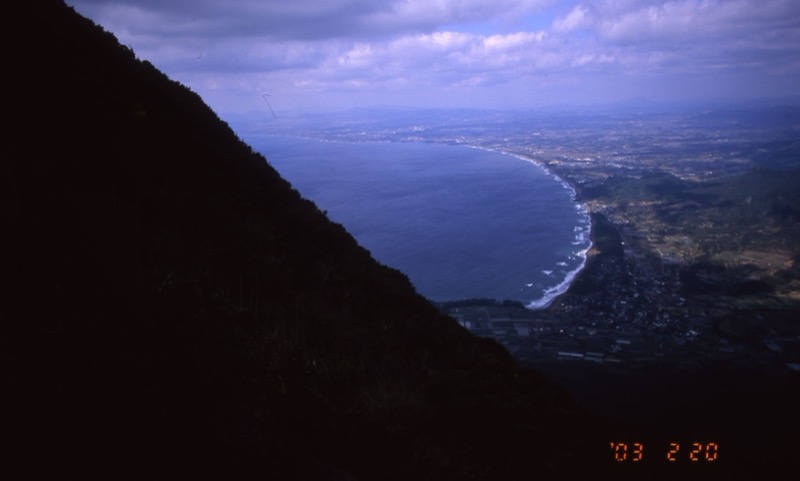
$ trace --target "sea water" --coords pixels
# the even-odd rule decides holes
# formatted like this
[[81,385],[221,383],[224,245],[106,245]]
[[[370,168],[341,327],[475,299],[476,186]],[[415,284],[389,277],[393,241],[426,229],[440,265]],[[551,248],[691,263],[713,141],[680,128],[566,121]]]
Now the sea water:
[[533,308],[544,306],[565,290],[584,263],[589,241],[590,221],[585,209],[574,201],[574,192],[567,184],[538,165],[515,156],[469,147],[427,143],[349,143],[275,136],[248,139],[255,149],[263,153],[270,164],[305,197],[311,200],[335,222],[341,223],[377,260],[406,274],[420,294],[434,301],[486,298],[518,300]]

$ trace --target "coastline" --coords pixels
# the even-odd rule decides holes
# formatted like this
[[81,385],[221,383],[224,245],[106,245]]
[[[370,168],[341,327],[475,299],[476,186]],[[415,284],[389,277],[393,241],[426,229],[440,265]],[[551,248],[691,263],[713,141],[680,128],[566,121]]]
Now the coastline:
[[573,245],[584,244],[588,236],[588,245],[579,251],[572,254],[582,259],[579,266],[566,274],[565,279],[557,285],[546,290],[542,298],[528,302],[525,307],[530,310],[543,310],[552,307],[563,297],[569,293],[573,285],[587,268],[595,242],[594,236],[595,232],[594,222],[592,213],[588,211],[586,205],[578,200],[578,191],[574,185],[550,169],[541,161],[518,153],[499,151],[500,152],[515,157],[538,167],[554,178],[566,189],[570,191],[572,200],[575,208],[584,219],[587,225],[586,232],[580,231],[580,226],[576,226],[577,237]]
[[[562,219],[568,221],[563,223],[568,232],[561,231],[551,244],[555,248],[550,255],[552,259],[548,265],[532,262],[525,277],[520,278],[518,284],[506,293],[499,290],[483,289],[464,291],[463,295],[431,297],[434,301],[450,301],[475,297],[493,297],[499,300],[513,299],[532,310],[545,309],[565,293],[586,264],[586,254],[592,247],[591,237],[592,223],[586,205],[579,201],[576,188],[564,179],[557,175],[540,162],[516,153],[462,144],[456,145],[434,142],[398,142],[398,144],[439,145],[445,147],[471,148],[495,155],[507,156],[505,161],[525,171],[533,167],[532,175],[536,177],[541,176],[555,182],[552,193],[543,198],[536,188],[526,187],[531,194],[529,202],[540,204],[545,200],[558,198],[560,204],[558,208]],[[337,139],[309,139],[304,137],[267,135],[250,141],[258,148],[270,137],[279,137],[290,141],[297,140],[302,143],[306,140],[319,142],[358,146],[365,142]],[[267,158],[272,160],[272,165],[279,165],[266,148],[260,148]],[[529,229],[542,230],[543,228],[529,222]],[[383,143],[370,141],[369,145]],[[498,270],[497,275],[502,277],[502,272]],[[526,219],[519,219],[523,224]],[[530,255],[537,255],[534,250]]]
[[[580,226],[575,227],[578,236],[572,244],[579,245],[585,242],[588,236],[588,246],[572,254],[582,259],[578,267],[566,273],[565,279],[557,285],[545,290],[542,297],[523,304],[525,308],[532,311],[545,310],[551,307],[570,292],[572,285],[578,280],[582,273],[588,266],[588,261],[594,246],[594,225],[592,213],[588,211],[586,205],[578,200],[578,192],[575,186],[567,180],[551,170],[544,162],[529,156],[511,151],[470,144],[454,144],[467,147],[511,156],[540,168],[544,172],[552,177],[567,190],[570,191],[571,197],[576,210],[584,217],[587,225],[586,232],[579,231]],[[442,145],[454,145],[446,143]]]
[[566,290],[544,309],[556,309],[569,298],[573,296],[581,296],[589,292],[597,292],[601,290],[603,285],[611,281],[603,270],[603,260],[614,257],[622,257],[622,246],[619,232],[615,225],[600,213],[591,213],[591,247],[586,253],[583,269],[578,272]]
[[565,278],[562,282],[555,286],[546,290],[543,297],[540,299],[532,301],[525,305],[526,308],[532,310],[539,310],[546,309],[552,306],[563,296],[569,293],[573,283],[580,277],[582,272],[587,268],[588,263],[593,244],[591,237],[592,224],[590,219],[589,223],[590,239],[588,247],[574,254],[582,259],[580,265],[575,269],[568,272]]

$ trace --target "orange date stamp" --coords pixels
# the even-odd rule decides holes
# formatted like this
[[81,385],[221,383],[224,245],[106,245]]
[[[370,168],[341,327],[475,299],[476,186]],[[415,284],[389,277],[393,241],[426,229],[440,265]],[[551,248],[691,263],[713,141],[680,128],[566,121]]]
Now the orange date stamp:
[[692,442],[685,445],[675,442],[671,442],[659,449],[646,450],[643,442],[609,442],[613,461],[621,463],[625,462],[636,463],[642,462],[647,458],[655,457],[669,463],[683,462],[698,463],[713,463],[717,461],[719,456],[719,444],[715,442]]

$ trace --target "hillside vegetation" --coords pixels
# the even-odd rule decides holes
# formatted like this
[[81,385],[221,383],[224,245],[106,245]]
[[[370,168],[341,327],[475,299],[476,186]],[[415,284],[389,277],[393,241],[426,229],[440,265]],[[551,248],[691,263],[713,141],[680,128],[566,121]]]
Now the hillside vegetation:
[[6,114],[11,124],[0,165],[0,219],[4,250],[0,282],[6,407],[4,465],[109,470],[120,473],[168,464],[189,472],[211,463],[257,471],[273,479],[532,479],[532,471],[547,479],[570,472],[587,439],[585,421],[564,393],[534,372],[519,369],[505,350],[493,341],[475,338],[420,297],[403,274],[378,264],[342,227],[329,221],[232,132],[192,91],[169,79],[114,38],[58,1],[28,2],[9,20],[24,26],[9,65],[11,108]]
[[587,189],[583,193],[595,209],[606,211],[621,225],[646,233],[646,244],[656,258],[683,265],[684,275],[690,282],[688,295],[698,294],[690,285],[698,284],[695,273],[715,278],[708,287],[721,292],[731,285],[757,282],[765,291],[774,292],[786,301],[798,298],[798,277],[796,261],[800,255],[800,246],[797,241],[800,236],[800,196],[796,188],[800,179],[800,171],[782,171],[757,168],[745,174],[698,183],[683,181],[669,174],[655,174],[638,179],[613,177],[604,184]]

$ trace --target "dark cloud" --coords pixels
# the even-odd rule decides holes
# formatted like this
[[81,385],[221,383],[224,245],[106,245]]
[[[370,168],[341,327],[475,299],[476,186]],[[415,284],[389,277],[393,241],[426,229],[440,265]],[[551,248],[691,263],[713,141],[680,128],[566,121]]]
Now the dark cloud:
[[[260,92],[284,92],[293,99],[353,105],[359,99],[381,99],[381,103],[392,103],[391,97],[415,104],[434,100],[456,104],[461,98],[509,98],[508,104],[550,102],[561,97],[595,103],[640,96],[656,99],[721,95],[800,95],[800,11],[795,0],[452,0],[160,0],[67,0],[80,11],[116,34],[120,40],[224,110],[239,102],[261,101]],[[535,18],[536,29],[525,28],[526,20],[546,8],[543,16]]]
[[256,36],[277,39],[299,39],[314,40],[330,38],[358,38],[391,35],[406,32],[420,32],[431,31],[443,25],[510,16],[536,11],[552,0],[496,0],[489,2],[482,0],[293,0],[197,0],[70,0],[71,4],[91,17],[104,19],[104,23],[125,24],[132,35],[156,35],[166,37],[239,37]]

